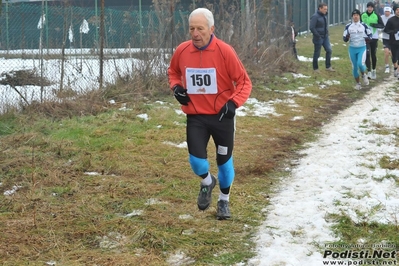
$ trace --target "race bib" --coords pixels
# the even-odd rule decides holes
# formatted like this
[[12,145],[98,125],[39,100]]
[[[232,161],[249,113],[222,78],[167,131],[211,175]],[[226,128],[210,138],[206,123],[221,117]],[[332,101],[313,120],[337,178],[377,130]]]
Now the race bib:
[[395,40],[399,40],[399,30],[395,35]]
[[216,68],[186,68],[186,88],[189,94],[217,94],[217,89]]

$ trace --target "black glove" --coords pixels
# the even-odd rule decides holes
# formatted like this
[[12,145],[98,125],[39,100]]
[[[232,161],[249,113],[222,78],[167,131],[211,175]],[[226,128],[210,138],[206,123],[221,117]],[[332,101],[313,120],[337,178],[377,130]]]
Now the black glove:
[[185,105],[187,106],[190,101],[190,99],[188,95],[187,94],[187,89],[185,89],[179,85],[175,85],[173,89],[174,95],[177,100],[180,104]]
[[230,100],[221,108],[221,109],[218,114],[219,118],[219,121],[223,121],[221,120],[225,117],[229,119],[232,119],[235,115],[236,106],[234,102]]

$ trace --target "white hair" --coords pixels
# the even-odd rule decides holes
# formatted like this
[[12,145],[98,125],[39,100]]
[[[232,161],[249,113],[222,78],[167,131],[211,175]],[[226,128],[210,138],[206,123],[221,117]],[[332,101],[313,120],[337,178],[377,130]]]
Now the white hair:
[[208,22],[208,24],[209,28],[213,26],[214,26],[214,18],[212,13],[209,9],[205,8],[198,8],[191,12],[191,14],[189,16],[189,21],[193,16],[201,14],[204,15]]

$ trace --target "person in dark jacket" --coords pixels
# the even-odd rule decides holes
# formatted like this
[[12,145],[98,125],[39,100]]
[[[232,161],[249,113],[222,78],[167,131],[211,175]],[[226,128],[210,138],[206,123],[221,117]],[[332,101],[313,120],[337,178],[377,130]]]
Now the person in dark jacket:
[[314,46],[313,63],[313,67],[314,71],[319,72],[318,62],[318,58],[320,57],[321,50],[322,45],[326,53],[326,58],[325,65],[327,71],[335,71],[331,66],[331,62],[332,50],[329,38],[327,15],[328,7],[326,3],[320,3],[318,6],[318,11],[311,16],[310,23],[310,30],[313,35],[313,39],[312,39]]
[[392,62],[394,66],[394,76],[399,78],[398,68],[399,54],[399,6],[394,4],[393,8],[394,12],[394,16],[388,19],[388,20],[384,29],[385,33],[389,34],[389,42],[391,50],[392,56]]
[[367,43],[366,66],[367,66],[368,74],[369,79],[376,79],[376,72],[377,58],[376,54],[378,46],[379,34],[378,29],[384,28],[384,24],[381,17],[375,11],[375,4],[372,2],[367,2],[367,9],[361,16],[361,22],[363,22],[371,29],[373,36],[371,41]]

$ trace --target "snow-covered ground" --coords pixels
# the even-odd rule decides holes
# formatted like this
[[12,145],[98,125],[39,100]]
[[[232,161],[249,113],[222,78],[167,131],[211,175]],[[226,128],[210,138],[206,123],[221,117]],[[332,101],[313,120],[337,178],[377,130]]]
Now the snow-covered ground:
[[[29,85],[12,87],[9,85],[4,85],[0,84],[0,113],[4,112],[7,106],[14,106],[23,100],[16,90],[30,103],[34,101],[47,100],[51,100],[56,99],[56,94],[61,88],[61,80],[63,80],[63,90],[72,90],[78,93],[82,93],[99,88],[99,81],[100,65],[99,56],[93,51],[89,49],[65,49],[66,56],[64,62],[60,59],[50,59],[40,60],[40,50],[28,50],[0,51],[0,82],[6,79],[6,74],[14,76],[13,72],[22,70],[32,71],[40,78],[42,74],[44,79],[49,81],[51,85],[42,88],[38,85],[33,84]],[[143,52],[148,53],[156,52],[157,54],[166,52],[162,50],[156,51],[152,49],[145,49],[147,50],[133,48],[129,49],[105,49],[104,54],[108,59],[103,61],[103,84],[114,84],[118,77],[122,77],[138,73],[145,72],[148,64],[152,64],[152,70],[166,74],[167,66],[164,61],[165,56],[163,55],[152,61],[139,60],[133,57],[134,54]],[[46,57],[50,56],[59,56],[63,52],[59,49],[44,49],[43,53]],[[7,55],[19,56],[22,58],[9,58],[1,57]],[[29,84],[30,80],[24,80],[24,78],[18,78],[21,82]],[[30,57],[33,59],[21,59],[24,57]],[[62,71],[64,75],[62,79]]]
[[[329,123],[322,128],[322,132],[318,140],[302,151],[303,157],[298,161],[298,165],[292,170],[290,176],[279,183],[270,199],[270,205],[264,209],[266,218],[256,238],[257,248],[257,256],[249,261],[249,266],[262,265],[266,266],[281,265],[308,266],[327,265],[320,248],[333,241],[337,240],[331,231],[332,221],[328,220],[329,214],[346,214],[355,222],[363,221],[396,224],[399,217],[399,192],[397,184],[391,176],[399,176],[399,171],[382,169],[379,164],[379,160],[384,156],[395,159],[399,159],[399,150],[396,144],[397,140],[394,132],[399,126],[398,81],[392,77],[371,89],[367,95],[348,109],[344,110]],[[390,134],[378,134],[378,129],[383,129]],[[362,245],[362,239],[358,239],[358,243]],[[349,261],[341,265],[350,265]]]

